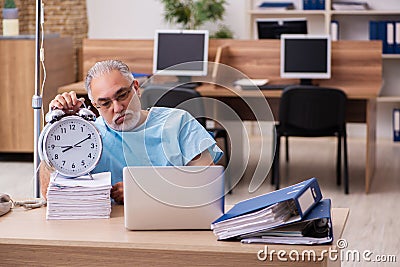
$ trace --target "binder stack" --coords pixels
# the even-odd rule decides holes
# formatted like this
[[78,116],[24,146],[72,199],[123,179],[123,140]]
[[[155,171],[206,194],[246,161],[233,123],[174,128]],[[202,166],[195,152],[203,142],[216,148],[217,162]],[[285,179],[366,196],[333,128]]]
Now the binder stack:
[[325,10],[325,0],[303,0],[303,10]]
[[81,176],[74,179],[63,177],[59,174],[52,174],[50,180],[47,195],[47,208],[46,217],[48,220],[57,219],[85,219],[110,218],[111,208],[110,192],[111,186],[111,172],[102,172],[104,173],[93,174],[92,177],[88,176]]
[[234,207],[222,216],[212,223],[211,227],[218,240],[240,240],[244,243],[270,243],[293,244],[320,244],[329,243],[333,241],[331,218],[331,209],[330,200],[325,200],[321,201],[322,195],[316,178],[312,178],[300,183],[266,194],[237,203]]
[[385,20],[383,21],[369,21],[369,40],[382,40],[382,54],[400,54],[400,21],[393,21]]

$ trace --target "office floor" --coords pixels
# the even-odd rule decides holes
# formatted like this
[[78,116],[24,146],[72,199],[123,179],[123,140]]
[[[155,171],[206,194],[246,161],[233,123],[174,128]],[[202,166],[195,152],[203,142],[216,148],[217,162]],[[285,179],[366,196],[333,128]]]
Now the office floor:
[[[348,244],[347,250],[358,250],[361,254],[367,250],[372,251],[372,258],[378,255],[395,255],[398,263],[386,263],[366,262],[361,258],[359,262],[351,260],[343,261],[342,266],[397,266],[400,261],[400,222],[398,214],[400,207],[400,143],[394,143],[389,140],[378,140],[377,153],[377,165],[374,178],[371,187],[371,191],[367,196],[364,192],[365,139],[349,138],[349,160],[350,194],[344,195],[342,187],[337,187],[335,166],[336,160],[336,141],[332,138],[321,138],[311,139],[291,138],[290,143],[290,162],[287,164],[282,161],[281,168],[281,180],[282,186],[293,184],[310,177],[317,177],[322,191],[325,198],[331,198],[333,207],[350,207],[350,213],[343,236]],[[0,156],[0,192],[7,192],[15,198],[21,199],[30,198],[33,194],[33,163],[28,161],[4,161],[5,158]],[[248,186],[251,175],[255,167],[255,161],[253,155],[257,154],[260,142],[259,137],[252,137],[251,142],[251,154],[250,163],[245,176],[226,199],[227,204],[233,204],[241,200],[268,192],[273,190],[269,178],[264,183],[254,194],[248,194]],[[284,160],[284,153],[281,159]]]

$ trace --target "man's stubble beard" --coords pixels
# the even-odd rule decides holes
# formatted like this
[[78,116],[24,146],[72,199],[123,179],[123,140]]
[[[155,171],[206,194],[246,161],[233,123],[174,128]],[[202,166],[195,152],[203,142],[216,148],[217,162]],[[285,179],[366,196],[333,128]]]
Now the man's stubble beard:
[[110,127],[117,131],[128,131],[132,130],[137,127],[140,120],[140,111],[126,110],[124,113],[125,115],[123,123],[119,124],[117,124],[115,123],[115,119],[120,116],[121,116],[121,114],[117,114],[113,119],[113,125],[110,125]]
[[[137,127],[141,117],[141,104],[139,99],[137,95],[134,95],[130,102],[128,107],[124,112],[116,114],[117,115],[113,116],[112,122],[109,126],[113,129],[117,131],[128,131],[132,130]],[[117,124],[116,121],[121,115],[125,115],[124,120],[121,124]]]

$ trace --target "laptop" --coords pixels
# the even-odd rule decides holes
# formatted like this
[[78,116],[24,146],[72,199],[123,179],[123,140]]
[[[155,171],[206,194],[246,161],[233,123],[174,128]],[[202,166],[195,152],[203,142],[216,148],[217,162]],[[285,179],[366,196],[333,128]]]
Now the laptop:
[[134,166],[123,168],[125,227],[130,230],[191,230],[210,229],[211,223],[218,218],[224,213],[224,166]]

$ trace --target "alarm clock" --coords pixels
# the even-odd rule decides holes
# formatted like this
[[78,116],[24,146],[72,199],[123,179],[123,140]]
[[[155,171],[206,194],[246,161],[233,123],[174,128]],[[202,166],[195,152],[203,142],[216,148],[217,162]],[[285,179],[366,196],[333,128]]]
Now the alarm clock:
[[46,162],[52,168],[60,174],[67,177],[76,177],[90,173],[96,166],[101,156],[102,150],[102,144],[101,135],[93,123],[96,118],[95,114],[87,108],[83,108],[73,115],[67,115],[63,110],[53,110],[46,114],[46,122],[48,122],[41,133],[38,147],[40,159]]

